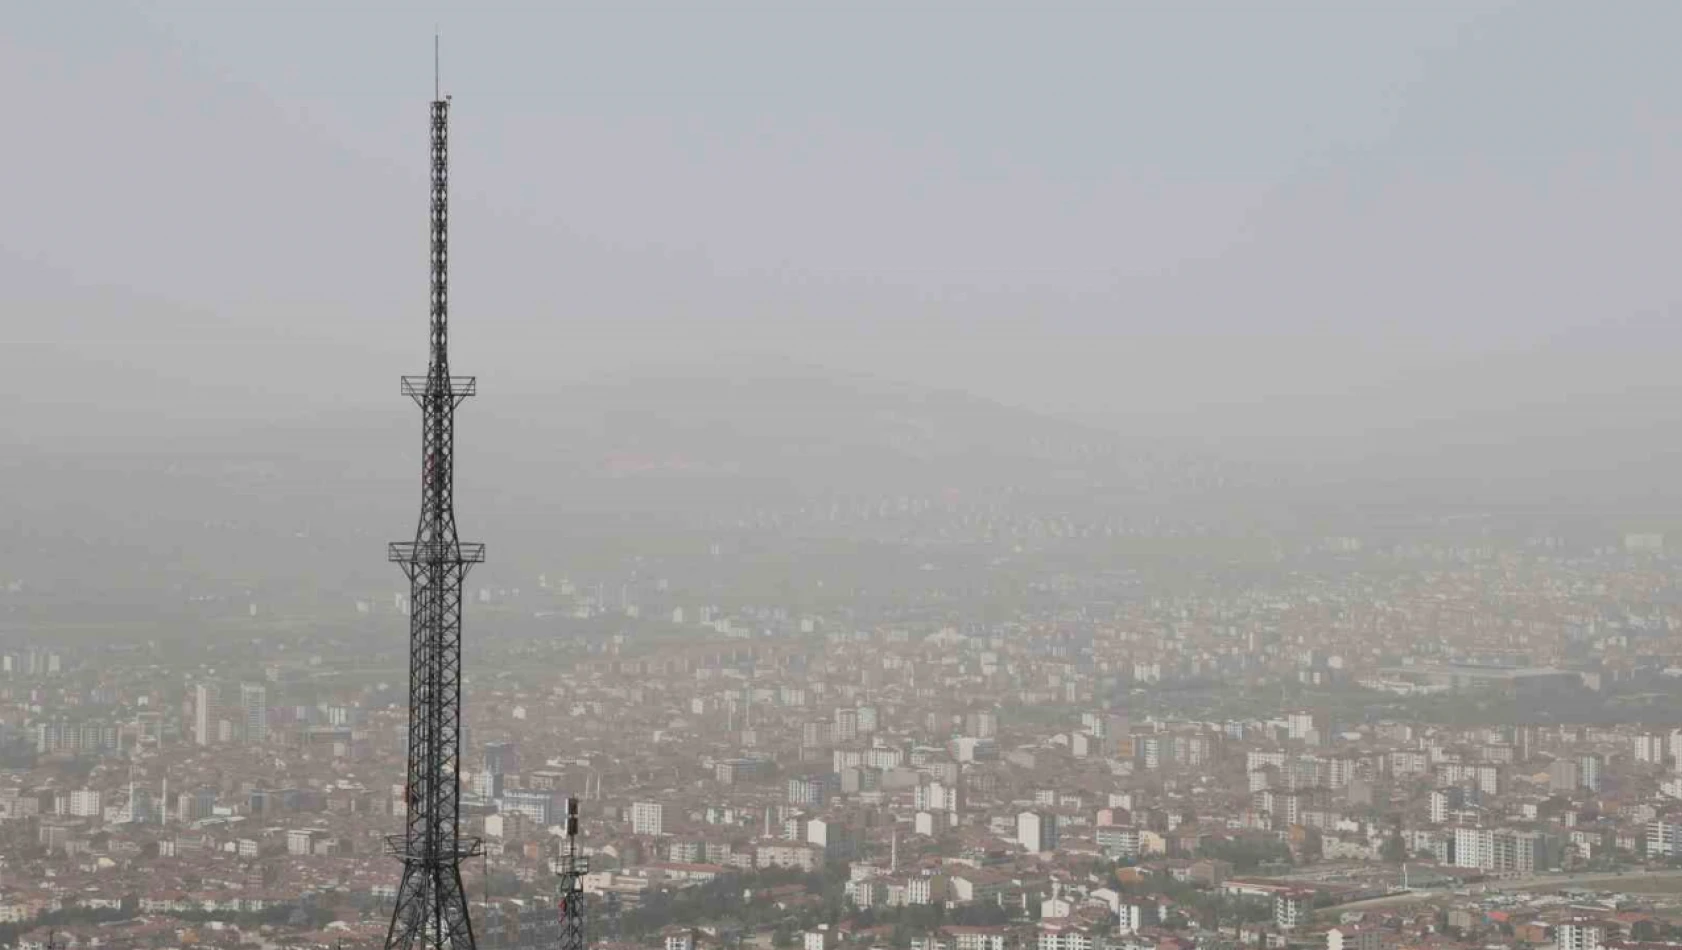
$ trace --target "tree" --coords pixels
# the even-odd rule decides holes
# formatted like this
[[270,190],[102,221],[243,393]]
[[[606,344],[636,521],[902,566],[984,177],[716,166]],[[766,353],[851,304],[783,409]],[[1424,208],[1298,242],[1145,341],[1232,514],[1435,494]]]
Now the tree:
[[1203,856],[1225,860],[1232,863],[1234,870],[1242,873],[1254,870],[1261,865],[1270,861],[1279,861],[1289,864],[1291,855],[1289,847],[1277,840],[1250,837],[1211,841],[1199,850]]

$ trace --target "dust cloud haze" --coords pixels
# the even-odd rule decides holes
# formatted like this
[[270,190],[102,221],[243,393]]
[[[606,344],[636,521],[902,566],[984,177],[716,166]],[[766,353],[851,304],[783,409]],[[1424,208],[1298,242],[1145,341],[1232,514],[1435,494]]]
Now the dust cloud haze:
[[[0,950],[185,946],[274,950],[1415,950],[1682,948],[1682,268],[1682,3],[1466,0],[486,2],[34,0],[0,10]],[[428,372],[434,143],[449,131],[448,361],[405,396],[398,380]]]
[[[1459,3],[1392,4],[1107,4],[971,9],[959,4],[655,6],[111,4],[92,17],[54,3],[12,9],[0,34],[0,80],[10,90],[0,222],[0,393],[6,401],[7,523],[46,545],[67,518],[125,551],[154,534],[228,519],[267,533],[391,532],[412,503],[413,418],[394,381],[423,365],[426,116],[433,26],[443,32],[443,87],[453,95],[453,364],[484,382],[461,419],[463,500],[498,531],[562,529],[595,507],[738,504],[771,508],[830,493],[918,490],[987,491],[1042,480],[1110,485],[1132,504],[1192,505],[1218,518],[1288,519],[1316,506],[1497,505],[1649,518],[1674,508],[1682,419],[1675,366],[1682,92],[1667,44],[1682,16],[1671,4]],[[662,470],[658,488],[617,477],[616,465]],[[12,545],[10,572],[28,573],[28,545]],[[513,543],[536,558],[544,539]]]

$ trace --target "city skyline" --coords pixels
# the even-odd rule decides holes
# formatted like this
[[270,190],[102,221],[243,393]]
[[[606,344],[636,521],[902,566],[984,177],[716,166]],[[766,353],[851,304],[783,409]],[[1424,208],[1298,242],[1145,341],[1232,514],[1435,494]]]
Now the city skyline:
[[1682,950],[1682,347],[1675,320],[1682,93],[1668,49],[1682,9],[1658,2],[1219,5],[1202,3],[601,5],[436,5],[425,18],[356,0],[327,9],[123,0],[90,17],[52,5],[19,8],[0,25],[0,81],[12,80],[9,213],[0,218],[0,398],[12,406],[0,447],[0,950],[1565,950]]

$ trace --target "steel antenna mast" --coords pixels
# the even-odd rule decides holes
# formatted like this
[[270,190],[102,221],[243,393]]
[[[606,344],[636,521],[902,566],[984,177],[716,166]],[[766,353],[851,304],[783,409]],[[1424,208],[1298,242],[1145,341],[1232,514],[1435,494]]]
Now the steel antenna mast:
[[567,809],[565,843],[559,861],[559,888],[558,903],[560,934],[556,950],[586,950],[585,923],[585,896],[582,879],[589,871],[588,857],[578,851],[579,821],[579,800],[575,797],[568,797],[566,804]]
[[436,94],[431,106],[431,268],[429,366],[425,376],[403,378],[401,389],[421,407],[421,508],[413,541],[390,544],[389,559],[399,564],[411,583],[409,732],[405,792],[406,815],[403,834],[388,837],[389,848],[404,864],[385,947],[406,950],[473,950],[476,945],[460,869],[463,861],[482,852],[480,840],[459,835],[460,797],[458,777],[461,748],[461,631],[464,579],[471,565],[484,561],[484,545],[459,542],[453,505],[454,417],[458,405],[476,391],[473,377],[451,377],[448,354],[448,98]]

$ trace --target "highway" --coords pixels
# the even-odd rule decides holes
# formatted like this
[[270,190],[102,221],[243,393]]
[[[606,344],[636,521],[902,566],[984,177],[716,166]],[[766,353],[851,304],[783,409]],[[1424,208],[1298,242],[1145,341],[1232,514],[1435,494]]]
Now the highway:
[[[1578,887],[1616,891],[1619,885],[1638,881],[1675,880],[1682,892],[1682,870],[1632,870],[1621,874],[1613,872],[1595,872],[1540,875],[1524,878],[1489,881],[1473,885],[1474,894],[1496,892],[1505,893]],[[1361,900],[1319,909],[1317,913],[1361,911],[1455,897],[1455,893],[1447,888],[1414,891]]]

